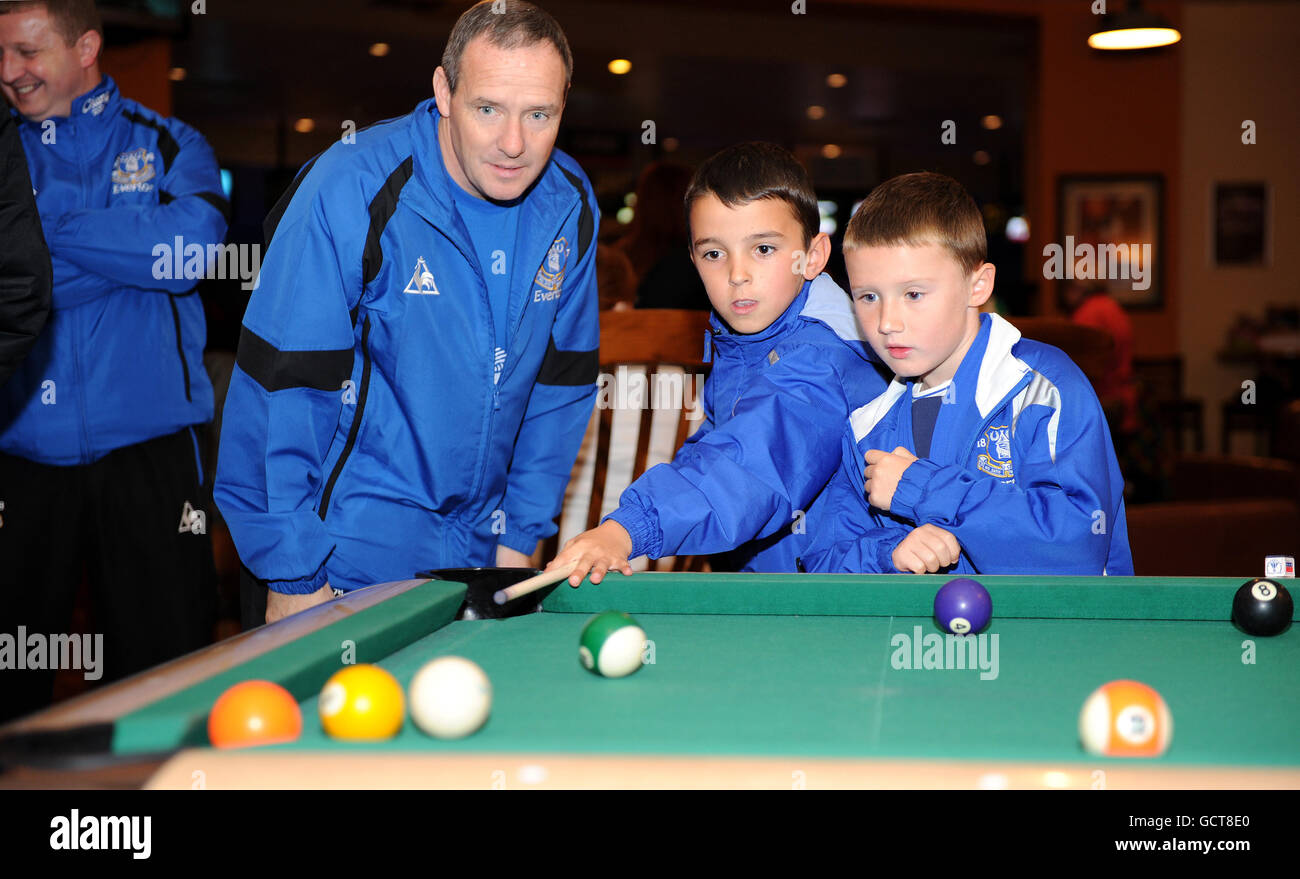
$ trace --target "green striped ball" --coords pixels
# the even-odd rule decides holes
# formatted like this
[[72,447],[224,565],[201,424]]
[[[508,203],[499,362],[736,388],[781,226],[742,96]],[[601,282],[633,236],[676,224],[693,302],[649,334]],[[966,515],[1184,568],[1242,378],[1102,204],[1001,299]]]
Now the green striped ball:
[[583,666],[594,673],[606,677],[623,677],[631,674],[641,667],[646,638],[645,632],[630,615],[618,611],[606,611],[590,619],[584,627],[580,639],[579,658]]

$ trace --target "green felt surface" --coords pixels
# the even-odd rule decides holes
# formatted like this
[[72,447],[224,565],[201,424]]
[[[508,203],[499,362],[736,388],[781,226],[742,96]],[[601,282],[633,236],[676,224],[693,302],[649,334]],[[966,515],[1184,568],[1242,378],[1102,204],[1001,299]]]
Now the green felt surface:
[[[443,584],[427,584],[120,720],[119,749],[153,750],[174,745],[178,718],[191,718],[181,744],[202,744],[202,725],[195,720],[227,685],[293,669],[293,692],[303,698],[305,735],[286,749],[559,752],[1062,761],[1089,761],[1077,743],[1077,715],[1094,687],[1119,677],[1141,680],[1162,692],[1176,721],[1173,744],[1161,763],[1300,766],[1300,633],[1296,627],[1275,638],[1249,639],[1226,621],[1239,579],[981,578],[994,598],[994,620],[983,643],[987,660],[997,635],[997,675],[974,668],[895,669],[895,657],[917,655],[901,638],[944,641],[929,614],[934,590],[948,578],[641,574],[575,590],[562,586],[545,601],[546,612],[502,621],[447,622],[461,596]],[[437,656],[462,655],[482,665],[494,684],[494,708],[487,726],[470,738],[449,743],[425,737],[409,722],[393,742],[366,745],[330,741],[318,728],[315,693],[339,662],[339,642],[355,640],[358,661],[377,660],[405,686],[422,664]],[[602,679],[581,668],[577,655],[579,634],[590,613],[613,608],[633,613],[653,642],[654,662],[626,679]],[[1242,663],[1246,640],[1253,641],[1254,664]]]
[[222,692],[241,681],[260,679],[279,683],[300,700],[315,695],[347,655],[355,662],[378,662],[397,646],[407,644],[446,625],[455,617],[467,590],[462,583],[430,581],[372,607],[345,618],[115,720],[112,749],[116,753],[148,752],[208,744],[206,725],[208,712]]
[[[930,619],[637,614],[654,646],[654,663],[625,679],[602,679],[581,668],[576,651],[584,616],[547,613],[496,623],[458,622],[393,654],[382,663],[405,684],[429,658],[456,654],[480,663],[494,683],[493,717],[480,733],[455,743],[429,739],[408,723],[398,738],[380,747],[428,751],[497,751],[814,756],[1066,761],[1087,761],[1077,742],[1077,715],[1091,689],[1109,680],[1131,676],[1162,692],[1175,718],[1175,739],[1163,763],[1300,765],[1300,711],[1293,679],[1300,662],[1300,638],[1258,640],[1255,665],[1241,664],[1241,636],[1225,624],[1112,621],[1004,620],[989,630],[998,636],[997,678],[982,680],[978,669],[895,669],[893,635],[935,632]],[[367,747],[333,742],[310,723],[297,749]],[[304,703],[304,716],[315,716],[315,698]]]

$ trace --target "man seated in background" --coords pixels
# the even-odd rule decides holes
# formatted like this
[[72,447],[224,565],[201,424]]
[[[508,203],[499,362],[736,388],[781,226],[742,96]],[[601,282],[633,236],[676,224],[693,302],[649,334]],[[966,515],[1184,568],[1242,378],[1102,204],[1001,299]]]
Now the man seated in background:
[[1125,498],[1129,504],[1164,500],[1166,491],[1166,469],[1170,463],[1161,460],[1164,443],[1160,419],[1143,400],[1133,367],[1134,332],[1129,314],[1109,293],[1107,285],[1102,282],[1070,281],[1062,290],[1062,303],[1072,322],[1106,331],[1114,341],[1112,357],[1106,372],[1097,378],[1095,388],[1107,417],[1113,442],[1125,479]]
[[638,176],[632,219],[626,233],[613,245],[628,256],[636,278],[636,308],[709,310],[710,302],[699,276],[691,262],[687,230],[682,204],[693,173],[689,167],[666,161],[655,161],[647,165]]
[[1110,296],[1105,282],[1075,282],[1068,283],[1064,294],[1071,321],[1077,324],[1097,328],[1109,333],[1114,341],[1113,355],[1108,369],[1096,382],[1096,390],[1104,409],[1116,419],[1115,428],[1126,435],[1138,429],[1137,401],[1138,393],[1134,377],[1133,362],[1134,333],[1131,320],[1121,305]]

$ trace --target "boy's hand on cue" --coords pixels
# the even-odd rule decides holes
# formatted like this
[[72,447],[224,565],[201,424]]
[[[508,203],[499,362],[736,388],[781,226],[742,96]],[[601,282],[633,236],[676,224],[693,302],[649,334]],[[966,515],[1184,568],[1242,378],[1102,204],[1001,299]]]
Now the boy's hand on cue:
[[864,457],[866,463],[864,489],[870,504],[884,511],[889,511],[898,483],[907,467],[917,459],[912,453],[900,445],[891,453],[873,449],[866,452]]
[[545,570],[552,570],[574,560],[578,563],[567,580],[572,587],[578,587],[590,571],[591,584],[599,584],[609,571],[616,570],[628,577],[633,573],[627,556],[632,550],[632,540],[627,531],[614,520],[608,520],[596,528],[572,538]]

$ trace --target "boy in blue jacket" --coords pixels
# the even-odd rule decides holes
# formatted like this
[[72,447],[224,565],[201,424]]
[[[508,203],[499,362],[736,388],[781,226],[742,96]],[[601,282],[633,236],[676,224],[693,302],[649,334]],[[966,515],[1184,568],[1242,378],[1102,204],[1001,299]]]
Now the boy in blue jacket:
[[823,519],[822,492],[833,472],[843,421],[855,406],[878,395],[886,386],[857,328],[847,296],[822,270],[830,254],[810,179],[792,154],[772,144],[750,143],[730,147],[706,161],[697,171],[686,195],[691,254],[714,309],[705,355],[714,365],[702,396],[707,419],[670,462],[650,469],[622,494],[619,507],[596,528],[570,540],[548,568],[578,563],[568,580],[576,587],[589,572],[595,584],[611,569],[630,575],[629,558],[730,552],[729,565],[745,571],[795,571],[812,532]]
[[1085,376],[1059,349],[1026,339],[1007,320],[978,311],[993,292],[995,266],[985,261],[986,243],[980,210],[959,183],[940,174],[920,173],[893,178],[873,191],[846,228],[844,247],[855,311],[872,347],[897,376],[884,393],[852,413],[843,445],[843,464],[827,492],[835,514],[830,526],[814,535],[807,569],[837,572],[948,572],[1015,574],[1132,574],[1120,473],[1101,406]]

